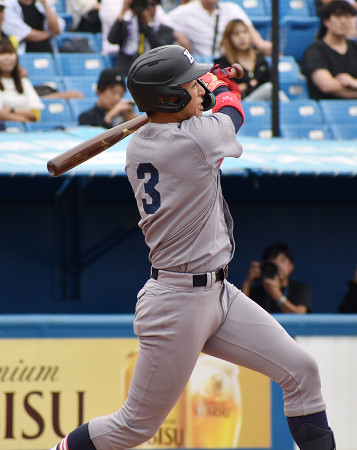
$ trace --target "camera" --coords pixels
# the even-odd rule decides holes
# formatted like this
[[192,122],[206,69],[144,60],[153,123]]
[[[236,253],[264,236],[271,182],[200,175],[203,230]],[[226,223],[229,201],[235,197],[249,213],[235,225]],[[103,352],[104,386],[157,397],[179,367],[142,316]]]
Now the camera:
[[274,279],[275,277],[278,273],[278,267],[272,262],[268,261],[263,263],[262,263],[260,267],[261,271],[261,277],[262,279],[266,278],[270,279]]
[[141,13],[146,9],[148,8],[148,0],[133,0],[133,1],[130,7],[136,14],[140,14]]

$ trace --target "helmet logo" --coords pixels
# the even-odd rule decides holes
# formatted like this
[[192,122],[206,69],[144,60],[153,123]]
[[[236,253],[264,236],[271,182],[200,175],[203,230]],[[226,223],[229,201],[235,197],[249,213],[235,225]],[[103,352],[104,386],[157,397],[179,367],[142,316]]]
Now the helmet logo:
[[185,55],[189,61],[190,64],[192,65],[194,62],[195,61],[193,57],[187,49],[185,49],[183,53],[183,55]]

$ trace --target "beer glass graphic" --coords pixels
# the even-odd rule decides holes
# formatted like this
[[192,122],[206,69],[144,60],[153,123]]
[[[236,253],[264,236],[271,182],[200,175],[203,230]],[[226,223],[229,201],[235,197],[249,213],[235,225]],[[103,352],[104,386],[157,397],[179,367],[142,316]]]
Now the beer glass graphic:
[[206,355],[201,355],[191,376],[187,389],[186,448],[237,448],[242,420],[242,408],[241,395],[238,377],[239,370],[237,366],[222,360]]

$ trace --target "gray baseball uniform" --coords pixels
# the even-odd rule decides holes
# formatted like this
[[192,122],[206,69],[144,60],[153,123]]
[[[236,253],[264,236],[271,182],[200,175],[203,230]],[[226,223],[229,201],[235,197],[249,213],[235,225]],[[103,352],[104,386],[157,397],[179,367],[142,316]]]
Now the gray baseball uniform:
[[[149,279],[139,294],[135,314],[134,329],[140,340],[140,350],[127,400],[120,410],[110,415],[89,421],[89,435],[96,448],[102,450],[116,450],[135,447],[153,436],[177,401],[187,383],[201,351],[262,373],[279,383],[283,389],[285,414],[289,416],[302,416],[322,411],[326,408],[321,393],[318,369],[314,359],[301,348],[270,315],[225,279],[217,281],[215,271],[226,266],[233,256],[234,248],[232,220],[221,192],[219,164],[223,157],[240,157],[243,148],[237,141],[232,120],[224,114],[218,113],[210,116],[194,117],[181,123],[158,124],[148,123],[134,134],[128,146],[126,170],[136,198],[141,216],[140,224],[150,251],[149,258],[155,270],[155,277]],[[206,273],[206,285],[193,287],[193,274]]]

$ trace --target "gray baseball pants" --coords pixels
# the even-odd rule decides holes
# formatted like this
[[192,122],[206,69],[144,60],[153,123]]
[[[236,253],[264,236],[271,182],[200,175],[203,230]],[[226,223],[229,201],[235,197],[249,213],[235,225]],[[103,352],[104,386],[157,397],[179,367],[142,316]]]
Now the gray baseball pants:
[[190,377],[201,351],[208,354],[259,372],[268,376],[282,387],[284,400],[284,411],[286,416],[301,416],[326,410],[322,395],[318,368],[314,359],[294,341],[273,317],[226,280],[215,282],[213,273],[209,274],[206,287],[192,287],[192,275],[159,271],[158,280],[150,279],[139,293],[134,322],[134,330],[140,340],[140,350],[127,399],[121,409],[113,414],[93,419],[89,422],[90,438],[98,450],[116,450],[132,448],[150,439],[157,431],[181,395]]

